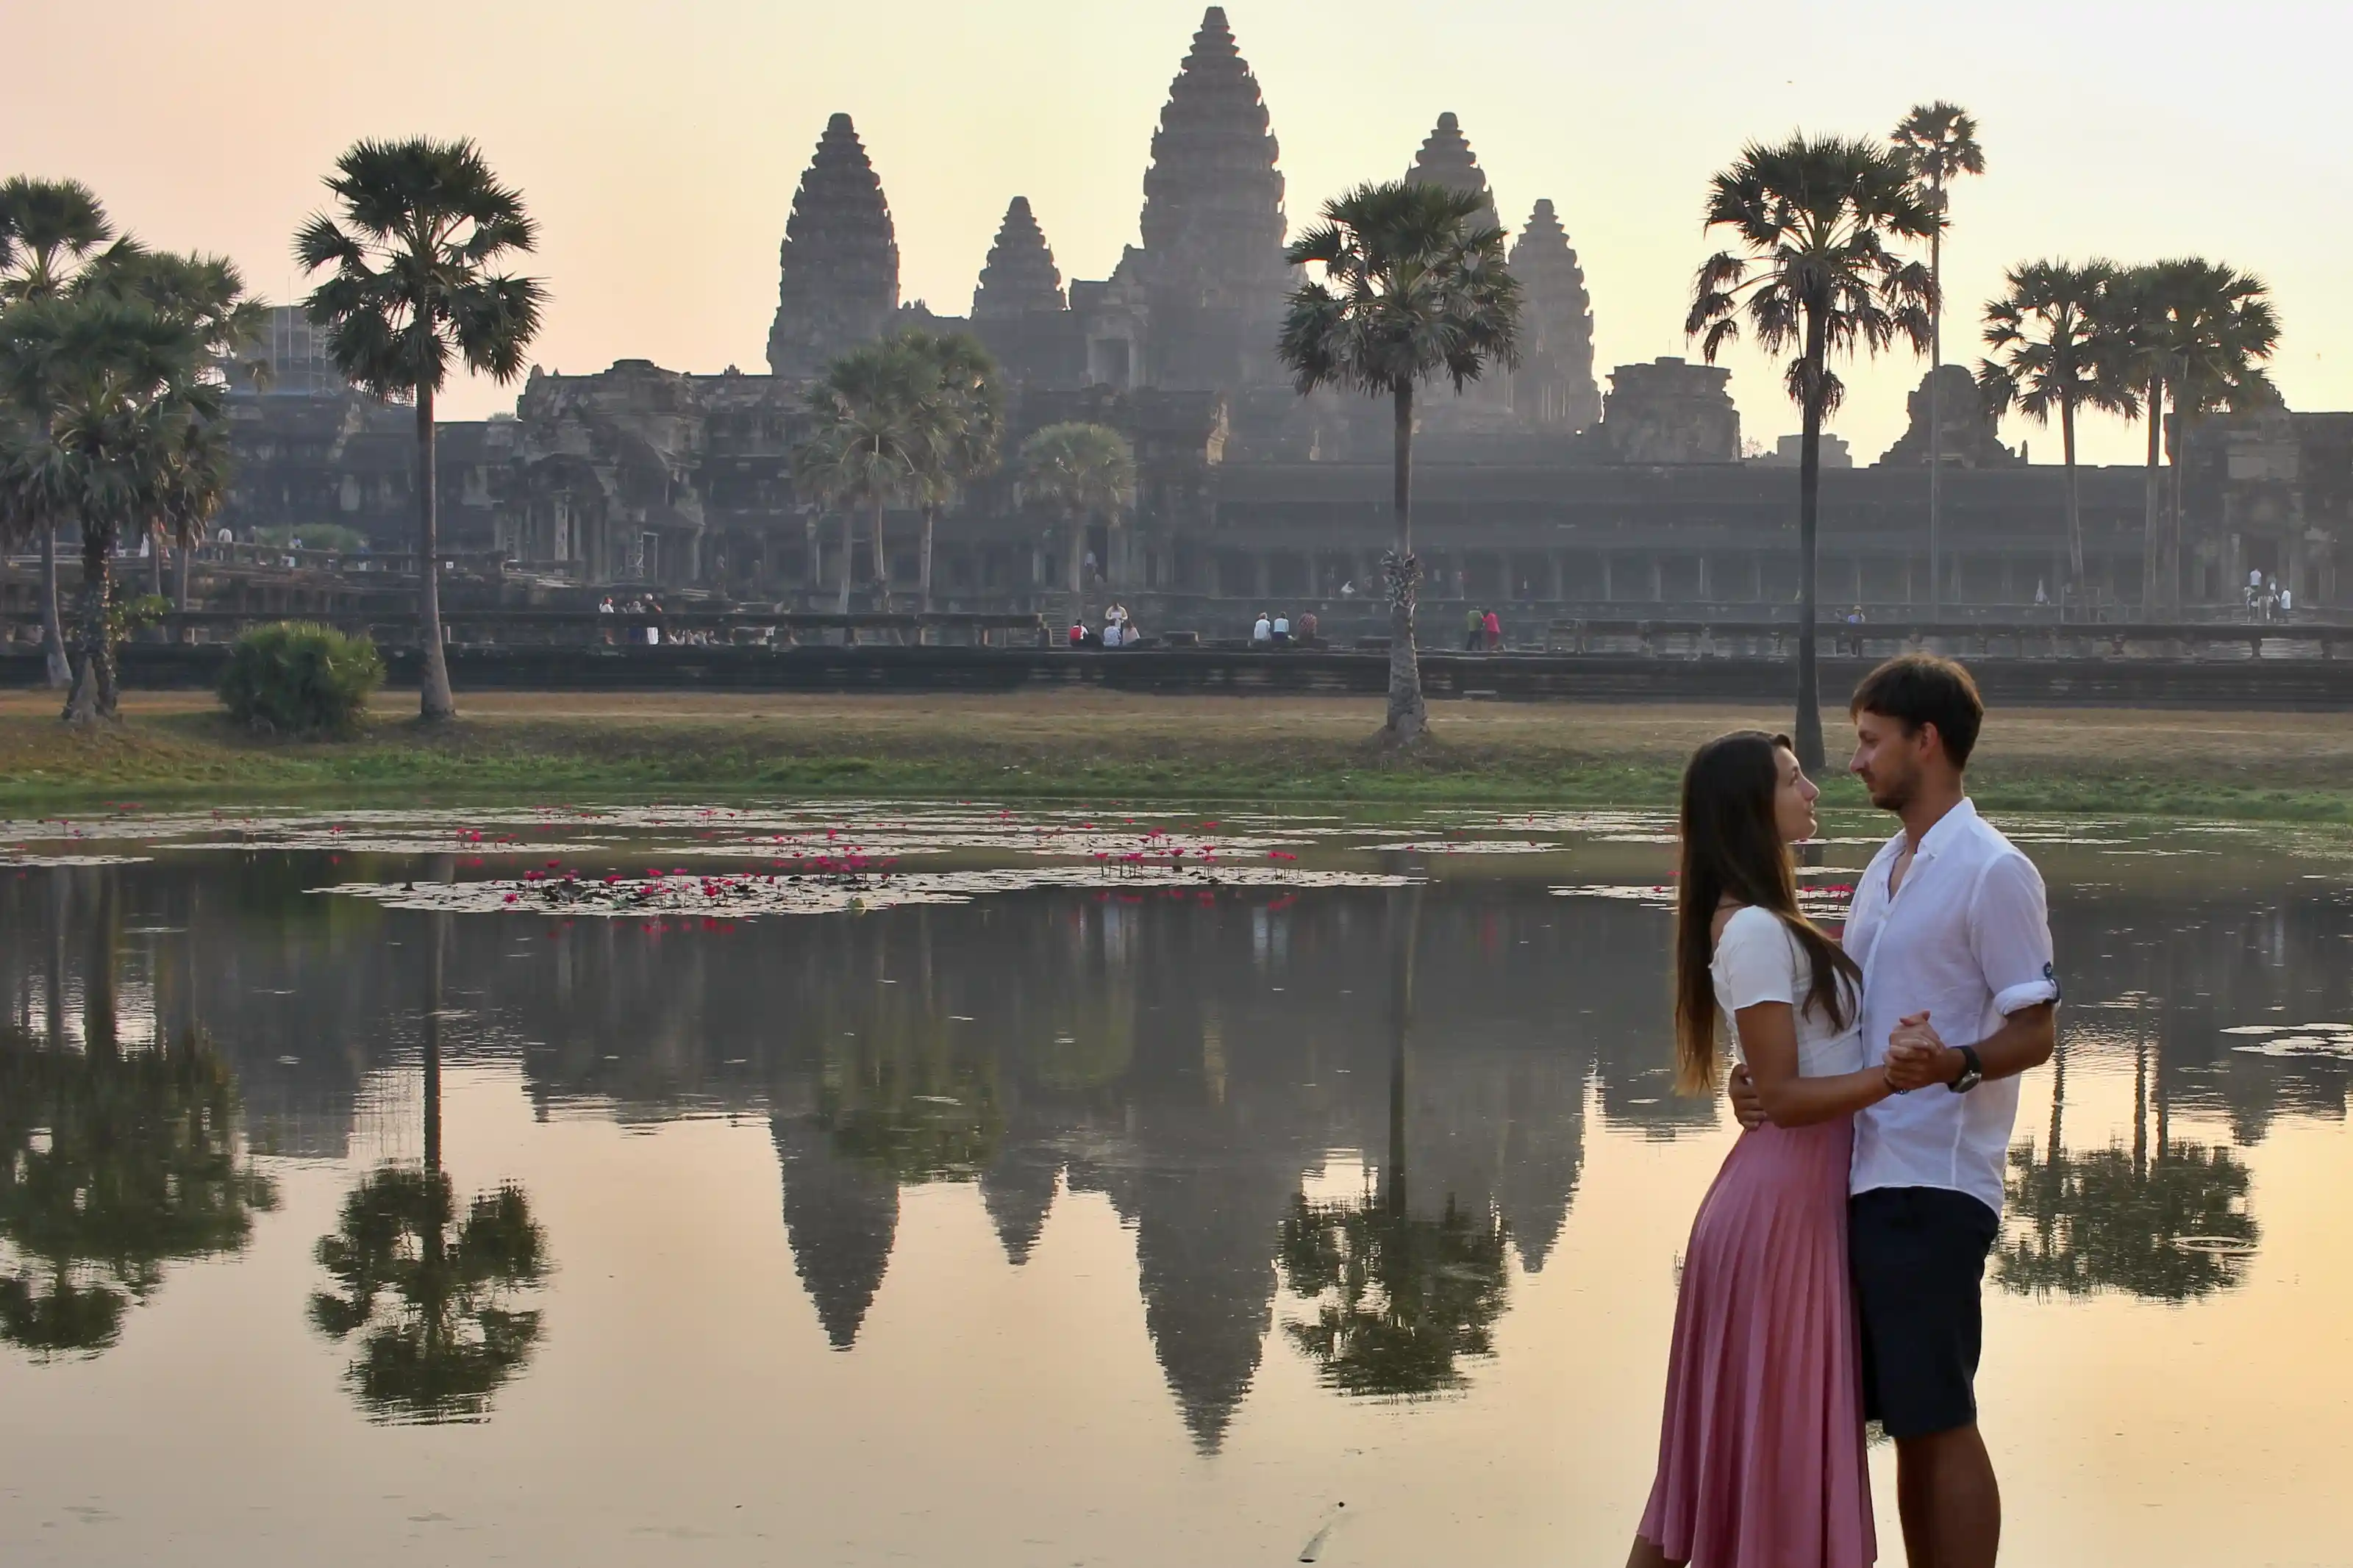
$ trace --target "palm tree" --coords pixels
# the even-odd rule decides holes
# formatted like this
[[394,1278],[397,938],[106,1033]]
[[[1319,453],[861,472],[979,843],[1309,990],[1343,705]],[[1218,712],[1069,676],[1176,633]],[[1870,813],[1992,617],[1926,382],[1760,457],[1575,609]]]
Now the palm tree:
[[[19,174],[0,184],[0,311],[30,300],[60,299],[84,264],[114,237],[114,230],[96,195],[77,181],[42,181]],[[51,517],[34,527],[42,550],[41,604],[44,644],[50,686],[62,688],[71,679],[59,611],[56,553],[57,518]],[[46,427],[47,412],[37,405],[23,412],[37,427]],[[7,531],[6,516],[0,514],[0,536]]]
[[1384,563],[1391,622],[1389,689],[1383,740],[1393,746],[1412,746],[1428,730],[1413,633],[1419,571],[1411,539],[1412,438],[1416,386],[1426,379],[1446,376],[1459,393],[1491,369],[1517,367],[1520,287],[1504,267],[1504,234],[1478,220],[1487,199],[1419,181],[1361,185],[1325,205],[1320,224],[1285,249],[1290,265],[1322,268],[1291,295],[1276,349],[1302,396],[1328,386],[1393,400],[1393,545]]
[[[2280,325],[2263,280],[2223,265],[2189,257],[2137,267],[2111,290],[2110,321],[2117,335],[2127,376],[2137,387],[2148,422],[2145,491],[2144,616],[2153,616],[2161,605],[2179,608],[2180,598],[2181,463],[2193,421],[2204,414],[2277,405],[2280,396],[2262,366],[2276,348]],[[2164,413],[2173,410],[2171,505],[2167,508],[2159,466],[2165,442]]]
[[110,718],[117,711],[111,563],[117,540],[153,516],[168,486],[172,455],[185,441],[185,426],[220,418],[217,388],[206,384],[202,329],[142,300],[98,288],[18,306],[0,321],[0,385],[20,407],[38,400],[49,410],[43,434],[11,455],[12,514],[49,526],[69,518],[78,524],[83,551],[79,661],[64,718],[81,724]]
[[1973,118],[1957,105],[1942,100],[1915,107],[1895,128],[1892,141],[1917,183],[1924,202],[1933,217],[1930,272],[1932,280],[1929,469],[1929,563],[1931,617],[1940,612],[1942,421],[1941,415],[1941,238],[1948,224],[1950,182],[1961,174],[1982,175],[1986,166]]
[[2063,261],[2043,260],[2013,266],[2006,276],[2006,293],[1987,304],[1984,341],[1998,357],[1982,361],[1977,379],[1987,402],[1998,414],[2014,405],[2029,417],[2047,425],[2055,414],[2062,434],[2070,593],[2062,592],[2062,606],[2083,596],[2086,575],[2076,456],[2076,414],[2083,407],[2131,416],[2138,407],[2136,393],[2124,380],[2116,339],[2104,325],[2108,314],[2107,297],[2121,274],[2116,265],[2101,259],[2079,266]]
[[504,257],[534,250],[537,232],[517,191],[500,183],[473,142],[415,139],[394,142],[363,141],[343,154],[325,184],[342,208],[340,219],[320,213],[295,237],[295,256],[308,273],[334,269],[304,302],[311,323],[326,330],[326,353],[346,377],[373,396],[414,396],[417,428],[419,632],[422,655],[421,718],[429,724],[456,717],[440,624],[435,400],[455,361],[505,385],[520,374],[547,296],[540,281],[491,270]]
[[891,595],[883,518],[890,501],[919,493],[924,475],[937,468],[944,447],[945,404],[926,399],[926,391],[937,385],[936,363],[906,341],[892,341],[854,349],[828,364],[826,375],[807,395],[816,428],[795,454],[796,484],[806,495],[841,512],[843,550],[839,583],[839,614],[849,614],[852,572],[854,513],[862,510],[871,517],[871,549],[879,607],[888,612]]
[[1795,348],[1784,380],[1802,416],[1799,510],[1801,572],[1797,738],[1799,759],[1811,771],[1822,765],[1816,620],[1820,429],[1842,400],[1843,387],[1829,361],[1860,347],[1874,354],[1902,337],[1916,350],[1928,347],[1936,289],[1927,269],[1891,250],[1890,239],[1929,237],[1936,224],[1901,155],[1869,140],[1798,135],[1775,147],[1750,143],[1734,166],[1714,177],[1704,226],[1733,230],[1741,250],[1718,252],[1699,268],[1685,331],[1702,337],[1708,363],[1740,335],[1744,315],[1759,345],[1771,353]]
[[1074,625],[1083,615],[1083,552],[1089,522],[1098,517],[1113,527],[1135,499],[1136,473],[1133,450],[1124,435],[1104,426],[1072,422],[1044,426],[1027,438],[1018,449],[1018,491],[1023,501],[1045,507],[1061,520],[1066,549],[1071,620]]
[[921,416],[940,437],[924,448],[925,464],[915,479],[923,516],[919,560],[920,608],[926,616],[933,611],[934,537],[938,511],[957,495],[997,468],[1004,429],[1004,393],[997,363],[978,339],[968,333],[932,333],[911,330],[898,339],[924,367],[918,395],[925,405]]

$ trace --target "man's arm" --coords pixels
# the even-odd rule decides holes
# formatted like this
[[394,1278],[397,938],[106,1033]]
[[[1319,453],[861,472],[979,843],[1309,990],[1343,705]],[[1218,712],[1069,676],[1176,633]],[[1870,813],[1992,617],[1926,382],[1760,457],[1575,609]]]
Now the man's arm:
[[[2007,1016],[2000,1029],[1972,1045],[1985,1080],[2012,1077],[2042,1065],[2050,1059],[2055,1047],[2055,1000],[2027,1005]],[[1909,1022],[1893,1033],[1886,1065],[1889,1082],[1901,1093],[1933,1084],[1948,1085],[1957,1080],[1967,1065],[1960,1049],[1944,1044],[1929,1020],[1924,1016],[1916,1025]]]

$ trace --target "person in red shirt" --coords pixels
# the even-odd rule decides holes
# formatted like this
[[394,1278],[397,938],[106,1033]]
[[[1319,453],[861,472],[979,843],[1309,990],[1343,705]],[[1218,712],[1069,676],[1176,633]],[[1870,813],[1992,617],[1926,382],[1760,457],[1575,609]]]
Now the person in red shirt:
[[1483,628],[1486,648],[1490,651],[1499,650],[1502,645],[1502,635],[1499,616],[1491,608],[1483,616]]

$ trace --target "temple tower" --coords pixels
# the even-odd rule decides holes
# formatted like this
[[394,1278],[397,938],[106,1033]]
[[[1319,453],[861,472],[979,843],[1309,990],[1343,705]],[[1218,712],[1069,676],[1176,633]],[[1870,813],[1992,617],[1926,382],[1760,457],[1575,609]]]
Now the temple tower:
[[1485,197],[1485,205],[1473,222],[1495,229],[1502,229],[1497,205],[1485,174],[1461,131],[1456,113],[1443,111],[1403,177],[1407,181],[1437,184],[1454,191]]
[[1260,89],[1219,7],[1209,7],[1173,83],[1153,142],[1141,218],[1142,245],[1124,260],[1112,282],[1140,288],[1149,346],[1143,382],[1171,388],[1223,388],[1272,379],[1271,344],[1291,272],[1281,257],[1287,232],[1278,146]]
[[974,297],[972,313],[975,320],[1012,318],[1036,311],[1060,311],[1065,305],[1060,276],[1048,243],[1026,197],[1015,196],[1008,206],[981,272]]
[[1509,254],[1508,268],[1523,286],[1523,363],[1512,379],[1515,410],[1524,421],[1541,428],[1577,432],[1599,424],[1601,399],[1594,375],[1591,303],[1578,258],[1549,198],[1537,201],[1526,226]]
[[780,256],[779,303],[766,353],[772,373],[783,376],[815,376],[828,362],[850,347],[883,337],[900,301],[899,256],[892,221],[881,184],[848,113],[833,114],[795,196]]

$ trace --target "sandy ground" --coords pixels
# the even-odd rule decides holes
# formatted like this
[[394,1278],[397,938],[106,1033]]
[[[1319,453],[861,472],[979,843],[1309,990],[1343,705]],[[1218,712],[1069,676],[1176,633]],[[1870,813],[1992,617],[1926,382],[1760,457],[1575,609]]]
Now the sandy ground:
[[[884,696],[740,693],[461,693],[466,727],[487,736],[551,726],[608,725],[642,742],[649,731],[676,727],[704,742],[732,731],[746,741],[828,735],[887,752],[927,749],[961,736],[1029,752],[1111,747],[1124,754],[1247,752],[1257,743],[1284,752],[1342,746],[1366,739],[1381,721],[1378,699],[1140,696],[1094,691]],[[1978,751],[1981,765],[2017,764],[2041,773],[2079,762],[2088,772],[2179,771],[2210,776],[2257,770],[2312,784],[2353,784],[2353,714],[2231,713],[2161,710],[2020,709],[1991,714]],[[1455,701],[1432,706],[1434,733],[1450,749],[1651,763],[1678,761],[1703,739],[1734,727],[1788,728],[1787,710],[1710,705],[1548,704]],[[126,693],[126,719],[216,711],[209,692]],[[0,724],[54,717],[58,700],[45,691],[0,693]],[[385,694],[376,704],[381,722],[410,712],[406,694]],[[1843,711],[1823,716],[1834,765],[1846,728]]]

